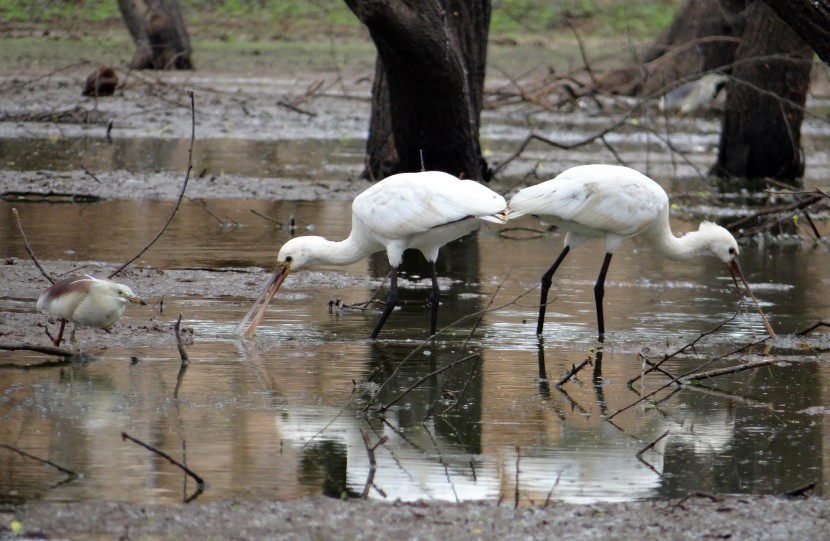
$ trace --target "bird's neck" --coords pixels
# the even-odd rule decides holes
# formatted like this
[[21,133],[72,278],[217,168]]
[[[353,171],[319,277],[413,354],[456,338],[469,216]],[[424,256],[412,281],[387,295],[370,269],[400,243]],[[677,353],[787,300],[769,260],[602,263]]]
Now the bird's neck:
[[666,220],[665,226],[655,230],[650,236],[650,243],[657,252],[664,257],[674,260],[687,260],[707,253],[708,239],[701,231],[692,231],[683,235],[682,237],[676,237],[672,232]]
[[349,237],[341,241],[333,241],[320,237],[316,237],[314,250],[315,256],[309,263],[316,264],[348,265],[366,257],[382,248],[371,243],[366,239],[360,237],[352,233]]

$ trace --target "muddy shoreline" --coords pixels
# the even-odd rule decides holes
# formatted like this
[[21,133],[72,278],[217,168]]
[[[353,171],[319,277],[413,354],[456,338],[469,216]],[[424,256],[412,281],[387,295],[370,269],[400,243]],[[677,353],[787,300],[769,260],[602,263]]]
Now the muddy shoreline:
[[[375,501],[342,501],[319,497],[292,501],[217,501],[187,505],[128,504],[98,501],[99,502],[39,503],[0,506],[0,539],[824,539],[830,523],[830,500],[813,497],[786,498],[779,496],[695,495],[683,500],[650,500],[624,503],[566,504],[552,501],[548,507],[540,502],[514,510],[510,504],[423,502],[402,504]],[[134,173],[128,171],[95,172],[94,175],[78,168],[70,171],[20,171],[4,167],[0,169],[0,185],[7,198],[92,196],[116,200],[118,198],[176,199],[184,179],[184,173],[164,172]],[[65,92],[60,76],[22,86],[19,92],[7,92],[7,116],[71,109],[77,104],[103,111],[127,137],[135,133],[161,133],[172,126],[165,137],[189,137],[189,110],[181,102],[172,111],[141,115],[137,104],[148,99],[158,108],[157,94],[150,99],[144,94],[145,82],[134,82],[112,101],[82,102],[74,86]],[[229,175],[213,180],[212,177],[192,177],[187,193],[198,192],[200,198],[350,199],[369,184],[356,178],[337,178],[337,172],[319,183],[291,179],[264,179]],[[221,297],[232,281],[238,296],[254,299],[264,283],[266,270],[246,267],[228,272],[129,268],[119,278],[147,298],[175,289],[181,294]],[[12,296],[18,309],[0,316],[0,343],[48,344],[42,325],[44,317],[34,312],[34,300],[48,284],[28,259],[6,258],[0,266],[0,280],[13,290]],[[113,329],[120,347],[141,347],[165,339],[175,349],[169,314],[155,320],[153,315],[132,310]],[[221,130],[224,124],[247,126],[241,136],[261,129],[249,122],[245,107],[239,107],[232,91],[211,93],[210,113],[200,110],[200,131]],[[49,122],[4,122],[4,130],[31,137],[48,137],[54,125]],[[344,130],[365,130],[366,117],[351,110],[353,102],[366,109],[367,82],[355,91],[362,94],[362,101],[351,102],[346,115],[333,121],[345,126]],[[106,349],[113,336],[95,330],[82,330],[80,338],[92,352]],[[102,134],[106,125],[63,124],[64,135]],[[121,262],[84,262],[84,271],[104,276]],[[272,103],[283,87],[271,84],[272,93],[248,98],[248,108],[268,101]],[[310,122],[328,122],[337,109],[320,102],[318,119]],[[66,272],[79,262],[44,261],[50,270]],[[283,116],[297,114],[268,108],[277,130]],[[78,83],[85,74],[79,73],[64,78],[65,86]],[[166,75],[166,85],[184,81],[186,76]]]

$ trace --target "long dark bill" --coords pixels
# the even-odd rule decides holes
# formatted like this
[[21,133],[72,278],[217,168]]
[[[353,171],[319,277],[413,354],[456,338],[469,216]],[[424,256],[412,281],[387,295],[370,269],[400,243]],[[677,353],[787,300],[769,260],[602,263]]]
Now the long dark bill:
[[728,265],[731,272],[737,290],[742,299],[743,298],[738,281],[739,279],[755,305],[757,310],[760,315],[768,333],[771,338],[775,339],[776,335],[764,314],[757,300],[751,290],[742,273],[737,260],[733,260],[731,264]]
[[[235,335],[241,335],[248,338],[252,337],[255,333],[256,329],[265,313],[271,300],[277,292],[282,283],[288,275],[290,271],[288,265],[279,267],[263,291],[253,305],[249,311],[240,322],[234,332]],[[252,315],[261,303],[259,310],[251,320]],[[250,319],[250,325],[247,324]],[[247,325],[247,329],[243,331]]]

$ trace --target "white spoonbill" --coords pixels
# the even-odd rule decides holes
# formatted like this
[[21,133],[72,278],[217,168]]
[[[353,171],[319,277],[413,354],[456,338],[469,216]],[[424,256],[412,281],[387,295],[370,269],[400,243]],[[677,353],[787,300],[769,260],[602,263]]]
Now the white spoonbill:
[[124,312],[127,303],[146,305],[144,301],[135,295],[127,285],[86,275],[81,277],[75,276],[56,282],[40,295],[36,305],[38,311],[58,317],[62,321],[58,336],[52,341],[56,347],[60,344],[66,322],[69,321],[74,323],[71,340],[74,344],[75,326],[80,325],[106,329],[120,319]]
[[[446,173],[433,171],[395,174],[377,183],[357,196],[352,203],[352,228],[349,237],[342,241],[331,241],[319,236],[307,236],[294,238],[285,243],[279,251],[276,272],[266,288],[237,327],[235,333],[249,337],[253,335],[271,300],[289,273],[310,265],[321,264],[346,265],[385,249],[392,269],[385,308],[370,338],[375,339],[398,301],[397,271],[405,250],[411,248],[419,250],[432,267],[431,318],[431,335],[436,332],[439,295],[435,265],[439,250],[442,246],[471,232],[479,226],[479,219],[499,223],[506,223],[506,202],[501,195],[472,180],[462,180]],[[251,318],[260,302],[262,308]]]
[[669,223],[669,202],[667,194],[655,181],[631,168],[613,165],[593,164],[570,168],[553,179],[521,190],[510,199],[508,214],[510,219],[527,214],[533,215],[566,231],[563,250],[541,279],[541,292],[537,336],[542,336],[548,293],[553,275],[571,249],[590,239],[605,239],[605,257],[594,288],[598,327],[599,342],[604,341],[604,323],[603,310],[604,282],[613,253],[625,238],[640,236],[662,256],[674,260],[684,260],[705,256],[715,256],[729,267],[736,282],[738,276],[753,300],[771,337],[775,334],[743,277],[737,259],[739,249],[736,240],[726,229],[711,222],[702,222],[698,230],[678,238],[673,235]]

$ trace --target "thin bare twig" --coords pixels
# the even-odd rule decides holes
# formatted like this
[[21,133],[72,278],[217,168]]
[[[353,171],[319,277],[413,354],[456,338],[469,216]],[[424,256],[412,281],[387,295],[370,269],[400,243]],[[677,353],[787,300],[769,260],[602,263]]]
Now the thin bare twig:
[[636,453],[637,458],[642,459],[642,455],[646,452],[651,449],[660,441],[664,438],[669,435],[670,431],[671,430],[667,430],[664,432],[654,440],[647,445],[641,449]]
[[745,364],[708,371],[682,376],[677,380],[683,383],[702,380],[724,375],[737,373],[743,371],[765,366],[778,362],[778,359],[765,359],[765,360],[746,363]]
[[0,447],[2,447],[19,454],[25,457],[50,466],[62,472],[74,479],[80,477],[81,475],[73,471],[63,467],[49,460],[43,459],[7,444],[0,443]]
[[[362,429],[358,429],[361,435],[365,445],[370,463],[368,476],[361,496],[365,500],[368,496],[369,490],[374,484],[374,477],[376,472],[377,466],[375,451],[379,446],[384,444],[388,440],[388,436],[383,435],[375,445],[371,445],[369,438],[365,431]],[[376,486],[375,488],[382,493]]]
[[55,280],[49,275],[39,262],[30,246],[21,224],[19,216],[16,208],[12,208],[12,213],[15,218],[17,226],[23,240],[25,249],[41,273],[50,283],[54,284]]
[[190,145],[188,151],[188,163],[185,178],[174,208],[170,216],[155,237],[137,254],[108,275],[110,279],[118,274],[142,255],[163,235],[179,209],[187,187],[192,167],[192,162],[193,148],[195,140],[195,103],[193,91],[188,90],[187,95],[189,96],[191,105],[191,134]]
[[821,327],[830,327],[830,323],[823,321],[819,321],[807,328],[802,330],[795,333],[796,336],[803,336]]
[[178,467],[197,482],[199,488],[203,490],[206,485],[204,479],[194,472],[189,468],[166,453],[136,438],[131,436],[125,432],[121,432],[122,440],[129,440],[162,457],[168,460],[172,464]]
[[572,368],[556,383],[556,387],[560,387],[568,381],[587,365],[592,365],[591,357],[586,357],[580,364],[576,366],[572,366]]

